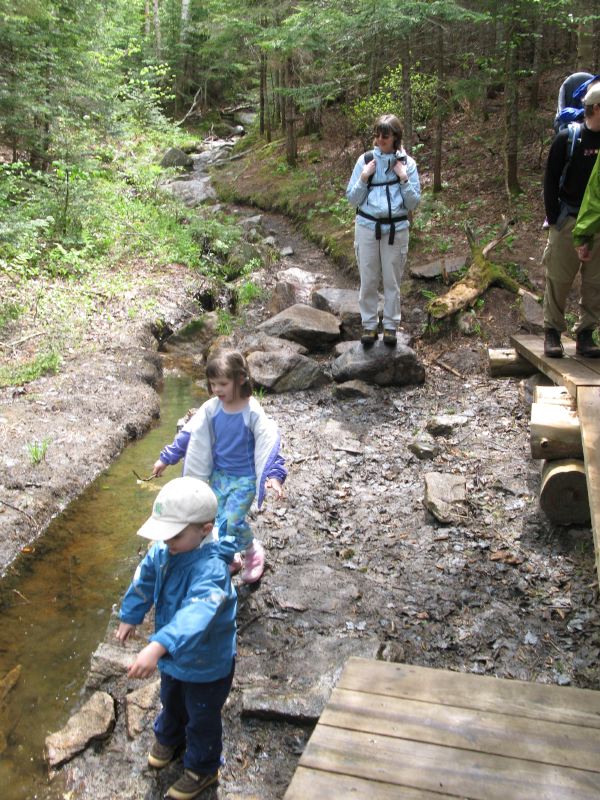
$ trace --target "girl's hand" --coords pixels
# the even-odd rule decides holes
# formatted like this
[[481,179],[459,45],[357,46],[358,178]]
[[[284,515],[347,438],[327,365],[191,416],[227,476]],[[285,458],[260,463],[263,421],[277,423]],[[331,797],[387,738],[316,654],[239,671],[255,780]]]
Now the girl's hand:
[[363,167],[360,177],[363,182],[366,183],[368,182],[368,178],[374,174],[376,169],[376,163],[374,158],[370,162]]
[[162,460],[157,460],[153,466],[152,477],[160,477],[166,469],[168,465],[161,461]]
[[128,623],[121,622],[115,634],[115,638],[122,643],[125,643],[129,638],[134,636],[136,628],[136,626]]
[[278,499],[281,499],[283,496],[283,488],[281,482],[276,478],[269,478],[266,480],[265,487],[268,489],[273,489],[276,494]]
[[588,262],[591,258],[591,254],[590,249],[588,243],[576,247],[577,256],[581,262]]
[[152,642],[141,650],[138,654],[135,660],[128,670],[128,677],[142,679],[150,676],[156,668],[159,659],[167,652],[165,648],[157,642]]

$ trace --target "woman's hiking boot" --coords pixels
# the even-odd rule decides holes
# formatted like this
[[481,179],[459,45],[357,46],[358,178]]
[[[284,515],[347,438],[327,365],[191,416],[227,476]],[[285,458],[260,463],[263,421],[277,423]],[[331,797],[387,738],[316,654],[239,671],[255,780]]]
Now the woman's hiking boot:
[[243,583],[250,584],[257,582],[261,577],[263,573],[265,559],[264,550],[260,541],[254,539],[251,545],[246,549],[244,557],[244,567],[241,574],[241,579]]
[[591,358],[600,358],[600,347],[597,346],[593,339],[593,329],[587,329],[577,333],[576,340],[576,353],[584,357]]
[[561,358],[564,354],[564,349],[561,340],[561,335],[559,331],[555,329],[547,328],[545,329],[544,344],[544,356],[551,358]]
[[395,329],[384,329],[383,336],[383,344],[390,346],[395,346],[397,342],[397,333]]
[[148,755],[148,762],[149,766],[159,769],[163,768],[172,761],[178,748],[174,746],[162,745],[156,738]]
[[378,338],[378,333],[377,329],[363,329],[361,339],[361,343],[365,346],[370,346],[377,342]]
[[207,788],[218,780],[218,772],[210,774],[197,774],[185,768],[183,775],[167,790],[166,797],[176,800],[192,800]]

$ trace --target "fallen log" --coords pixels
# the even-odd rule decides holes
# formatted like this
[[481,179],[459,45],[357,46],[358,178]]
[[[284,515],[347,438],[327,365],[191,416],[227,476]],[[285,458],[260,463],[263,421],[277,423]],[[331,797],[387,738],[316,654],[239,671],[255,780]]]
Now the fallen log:
[[540,505],[549,520],[557,524],[587,524],[590,520],[590,513],[586,475],[583,461],[579,459],[567,459],[546,462],[543,464],[540,494]]
[[461,310],[472,306],[480,295],[493,285],[498,285],[515,294],[523,291],[519,284],[507,274],[503,266],[494,263],[487,258],[487,254],[508,234],[509,223],[506,221],[501,232],[497,238],[484,247],[476,244],[474,235],[469,225],[465,226],[466,234],[471,251],[471,263],[463,278],[452,286],[447,293],[430,301],[426,308],[429,315],[437,320],[449,317]]
[[537,368],[529,361],[519,354],[512,348],[488,348],[489,372],[492,377],[500,377],[529,376],[537,372]]
[[531,454],[534,459],[548,459],[583,458],[583,452],[579,419],[576,410],[570,405],[533,402],[531,407],[530,430],[530,438]]

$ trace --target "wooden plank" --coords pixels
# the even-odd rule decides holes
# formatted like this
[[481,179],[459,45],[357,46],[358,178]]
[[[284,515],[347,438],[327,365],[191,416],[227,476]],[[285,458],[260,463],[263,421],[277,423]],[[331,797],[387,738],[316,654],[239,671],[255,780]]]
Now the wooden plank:
[[573,397],[577,397],[577,387],[589,385],[594,386],[600,386],[600,374],[589,367],[589,363],[593,360],[587,359],[580,360],[569,356],[574,353],[574,344],[565,344],[565,357],[557,359],[546,358],[543,353],[543,341],[541,337],[530,335],[511,336],[511,342],[518,353],[535,365],[537,369],[552,379],[555,383],[564,385]]
[[334,727],[372,733],[491,754],[574,768],[600,772],[600,729],[582,728],[578,726],[523,718],[500,713],[485,712],[406,699],[400,699],[349,691],[335,688],[320,718],[320,723]]
[[478,800],[589,800],[600,795],[600,773],[553,766],[524,760],[489,755],[476,752],[392,738],[378,734],[349,731],[318,724],[299,762],[303,767],[434,792],[438,791]]
[[578,393],[578,407],[582,432],[583,449],[592,527],[594,542],[596,570],[600,583],[600,440],[600,389],[596,387],[581,387]]
[[349,800],[350,798],[376,800],[449,800],[458,796],[444,793],[432,792],[375,781],[364,780],[358,777],[351,777],[334,773],[309,769],[299,766],[284,796],[284,800],[336,800]]
[[533,374],[537,371],[535,366],[529,361],[521,356],[512,348],[488,348],[489,372],[492,377],[502,377],[529,376]]
[[552,386],[539,385],[534,387],[533,396],[533,402],[537,403],[566,406],[576,413],[576,404],[575,400],[569,393],[567,389],[563,386],[552,385]]
[[582,726],[596,729],[600,728],[600,692],[587,689],[551,686],[515,680],[501,680],[496,678],[441,670],[424,667],[352,657],[348,660],[338,683],[338,688],[369,693],[449,705],[516,716]]

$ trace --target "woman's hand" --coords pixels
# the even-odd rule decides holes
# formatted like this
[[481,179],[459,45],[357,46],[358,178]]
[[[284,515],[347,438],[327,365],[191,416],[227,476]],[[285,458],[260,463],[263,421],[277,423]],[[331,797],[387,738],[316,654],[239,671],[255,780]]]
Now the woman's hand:
[[361,180],[365,183],[367,183],[370,176],[374,174],[376,170],[376,163],[374,158],[364,166],[360,175]]
[[393,167],[394,172],[400,180],[401,183],[405,183],[408,181],[408,177],[406,165],[402,161],[396,160],[396,161]]
[[587,243],[580,246],[575,247],[578,257],[581,262],[588,262],[591,258],[591,254],[590,249]]

